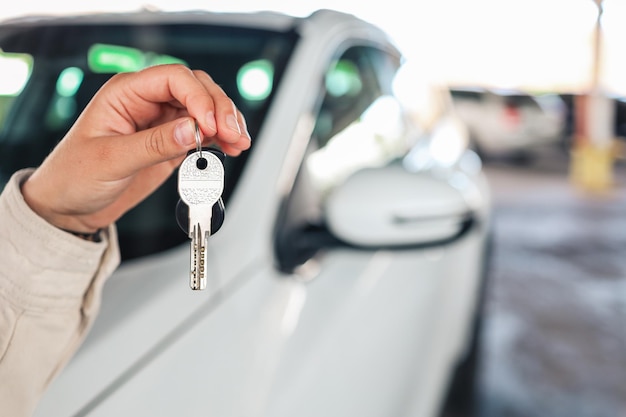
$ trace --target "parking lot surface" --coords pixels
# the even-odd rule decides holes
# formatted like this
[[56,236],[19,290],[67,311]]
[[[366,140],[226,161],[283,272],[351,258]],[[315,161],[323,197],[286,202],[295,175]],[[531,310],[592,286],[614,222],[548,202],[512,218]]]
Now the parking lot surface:
[[481,417],[626,417],[626,167],[615,165],[615,185],[608,193],[590,194],[578,189],[568,180],[566,155],[557,153],[547,155],[529,168],[496,163],[485,166],[494,195],[494,251],[484,333],[484,359],[482,376]]

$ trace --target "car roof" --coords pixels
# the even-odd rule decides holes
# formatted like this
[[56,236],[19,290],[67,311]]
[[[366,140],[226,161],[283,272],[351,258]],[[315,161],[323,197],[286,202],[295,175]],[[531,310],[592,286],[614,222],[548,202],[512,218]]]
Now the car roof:
[[58,15],[31,15],[5,20],[2,25],[40,25],[53,24],[57,25],[110,24],[153,24],[176,23],[196,23],[264,27],[271,29],[286,29],[296,24],[301,18],[290,16],[275,12],[256,12],[252,13],[218,12],[199,10],[179,11],[181,12],[155,11],[148,8],[135,11],[125,12],[99,12],[80,14]]
[[518,89],[510,88],[487,87],[477,86],[451,86],[450,89],[452,93],[462,93],[491,94],[504,97],[523,97],[532,96],[532,94],[526,91]]
[[143,8],[135,11],[123,12],[98,12],[78,14],[58,15],[28,15],[7,19],[0,22],[1,26],[30,26],[54,25],[125,24],[162,24],[195,23],[260,28],[263,29],[283,31],[296,28],[306,21],[315,21],[317,26],[335,25],[339,22],[354,25],[371,26],[370,24],[351,14],[329,9],[322,9],[312,12],[309,16],[300,17],[274,11],[234,12],[215,12],[207,10],[163,11]]
[[319,9],[306,16],[297,16],[275,11],[227,12],[215,12],[207,10],[163,11],[144,8],[128,12],[100,12],[64,15],[29,15],[0,21],[0,28],[9,32],[13,29],[23,29],[28,27],[86,25],[156,25],[179,24],[200,24],[257,29],[281,32],[292,31],[310,39],[316,39],[318,43],[324,43],[328,36],[335,36],[343,32],[378,44],[394,55],[404,57],[396,42],[383,29],[352,14],[330,9]]

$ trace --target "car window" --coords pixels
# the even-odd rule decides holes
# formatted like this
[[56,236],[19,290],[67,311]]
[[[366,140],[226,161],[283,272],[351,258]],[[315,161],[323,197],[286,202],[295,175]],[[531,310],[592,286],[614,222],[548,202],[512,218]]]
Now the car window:
[[505,105],[512,107],[524,107],[528,108],[539,109],[539,105],[532,96],[528,95],[520,94],[513,95],[504,95],[504,101]]
[[451,94],[454,99],[465,100],[475,101],[479,101],[483,98],[483,93],[479,91],[465,90],[455,89],[453,88],[449,90]]
[[[179,63],[207,71],[235,102],[246,118],[251,136],[256,137],[297,38],[296,33],[192,24],[96,24],[88,25],[75,24],[71,25],[7,25],[0,28],[0,66],[4,79],[0,85],[0,190],[15,170],[37,166],[64,135],[95,92],[114,74],[166,63]],[[174,174],[160,189],[118,221],[119,239],[123,260],[156,253],[187,241],[187,237],[177,226],[174,211],[178,199]],[[251,150],[236,158],[227,158],[224,197],[227,204]],[[10,68],[15,77],[4,77]]]
[[363,168],[381,166],[398,160],[407,153],[411,145],[410,130],[403,110],[393,93],[393,81],[400,64],[397,57],[373,47],[351,47],[329,65],[321,88],[322,98],[311,140],[292,190],[286,200],[276,226],[276,251],[279,267],[286,271],[292,270],[315,254],[320,248],[338,243],[328,231],[324,223],[322,207],[325,196],[353,173]]
[[382,51],[371,47],[354,47],[347,50],[337,61],[333,62],[325,75],[324,98],[317,118],[313,136],[317,149],[307,155],[305,164],[314,185],[318,191],[324,193],[335,186],[351,173],[365,167],[382,165],[404,153],[407,145],[405,115],[398,101],[393,94],[393,81],[397,68],[396,61]]

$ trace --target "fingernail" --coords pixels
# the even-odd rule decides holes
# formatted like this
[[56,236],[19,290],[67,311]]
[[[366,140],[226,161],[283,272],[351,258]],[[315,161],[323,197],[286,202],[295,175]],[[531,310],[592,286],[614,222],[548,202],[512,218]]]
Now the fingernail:
[[235,116],[231,114],[226,117],[226,123],[232,130],[237,132],[237,133],[241,134],[241,131],[239,125]]
[[176,141],[182,146],[186,147],[195,143],[195,135],[194,128],[190,120],[186,120],[178,124],[175,128],[174,136]]
[[248,130],[246,121],[244,120],[246,119],[242,119],[242,127],[243,133],[251,142],[251,136]]
[[217,132],[215,117],[214,113],[211,111],[206,114],[205,122],[206,120],[207,125],[214,133]]

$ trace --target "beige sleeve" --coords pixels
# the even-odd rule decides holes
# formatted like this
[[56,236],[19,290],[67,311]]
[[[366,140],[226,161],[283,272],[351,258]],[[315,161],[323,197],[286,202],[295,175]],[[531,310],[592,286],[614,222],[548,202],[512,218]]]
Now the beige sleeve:
[[95,243],[81,239],[54,227],[38,216],[25,204],[20,191],[20,185],[32,171],[26,170],[15,173],[0,196],[0,414],[14,417],[31,416],[46,387],[77,350],[98,313],[103,284],[119,264],[116,230],[113,225],[104,232],[102,242]]

